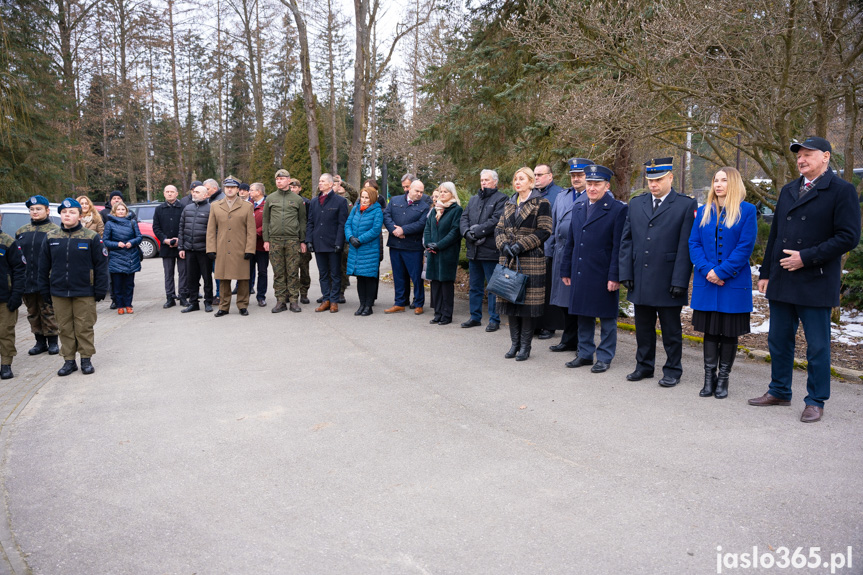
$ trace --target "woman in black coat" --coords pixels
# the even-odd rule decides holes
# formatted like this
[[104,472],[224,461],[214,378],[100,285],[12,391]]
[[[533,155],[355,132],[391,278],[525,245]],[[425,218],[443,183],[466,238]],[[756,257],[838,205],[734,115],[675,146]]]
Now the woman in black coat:
[[459,228],[462,210],[455,186],[452,182],[444,182],[439,188],[438,198],[430,215],[426,221],[424,239],[427,255],[426,277],[431,283],[431,304],[435,312],[434,317],[429,321],[433,324],[446,325],[452,322],[454,302],[454,283],[458,266],[461,243],[461,236]]

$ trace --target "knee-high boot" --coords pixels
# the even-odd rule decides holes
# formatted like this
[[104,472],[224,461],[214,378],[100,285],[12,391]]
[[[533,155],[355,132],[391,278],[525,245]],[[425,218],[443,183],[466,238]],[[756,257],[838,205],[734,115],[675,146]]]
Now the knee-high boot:
[[724,338],[720,343],[718,377],[714,397],[718,399],[723,399],[727,397],[728,393],[729,377],[736,357],[737,349],[737,338]]
[[518,316],[508,316],[509,326],[511,341],[511,347],[504,357],[508,359],[515,358],[519,348],[522,322],[522,318]]
[[534,334],[534,325],[535,323],[531,317],[523,317],[521,320],[521,333],[520,346],[516,357],[516,361],[523,361],[528,359],[530,354],[532,341]]
[[708,397],[713,395],[716,390],[717,382],[717,368],[719,361],[719,341],[712,336],[705,335],[703,344],[704,364],[704,387],[699,393],[699,397]]

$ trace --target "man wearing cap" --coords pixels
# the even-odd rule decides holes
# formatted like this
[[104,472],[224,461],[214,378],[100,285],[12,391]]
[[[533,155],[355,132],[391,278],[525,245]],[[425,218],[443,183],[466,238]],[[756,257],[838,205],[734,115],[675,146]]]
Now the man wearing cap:
[[26,264],[23,297],[23,301],[27,309],[27,317],[37,344],[28,351],[28,355],[37,355],[47,351],[51,356],[59,353],[58,336],[58,328],[53,307],[49,300],[43,299],[39,287],[39,270],[45,263],[41,258],[41,248],[47,233],[60,228],[49,219],[49,201],[45,196],[37,195],[29,198],[25,203],[30,213],[31,221],[17,230],[15,236]]
[[[166,309],[176,305],[175,300],[179,298],[180,304],[184,307],[188,306],[188,298],[185,262],[179,258],[179,235],[180,219],[183,207],[177,197],[179,192],[174,185],[166,185],[163,191],[165,202],[156,207],[153,218],[153,231],[160,242],[160,255],[163,265],[166,302],[162,307]],[[178,273],[178,281],[175,285],[174,274],[175,267]]]
[[[545,311],[537,326],[535,331],[537,338],[542,340],[552,338],[556,329],[563,329],[563,319],[557,309],[550,304],[551,288],[554,283],[553,278],[553,263],[550,250],[547,243],[543,248],[546,257],[545,302]],[[545,164],[539,164],[534,168],[535,182],[535,188],[540,196],[549,201],[553,210],[557,198],[564,190],[554,182],[553,173],[550,166]]]
[[[300,253],[299,264],[300,298],[300,303],[305,304],[310,304],[308,294],[311,284],[309,265],[312,259],[312,253],[308,250]],[[308,214],[310,203],[310,199],[303,194],[302,186],[299,180],[292,177],[289,181],[290,190],[299,195],[303,202],[306,209],[306,214]]]
[[[107,218],[111,213],[113,206],[119,203],[124,203],[124,197],[121,191],[115,190],[108,194],[105,207],[100,212],[103,221],[108,221]],[[135,212],[129,210],[129,218],[136,220],[137,216]]]
[[218,310],[214,317],[221,317],[229,313],[231,298],[231,280],[237,280],[237,305],[240,315],[248,317],[250,262],[254,256],[256,239],[254,215],[252,205],[238,196],[240,181],[230,176],[223,181],[223,198],[211,204],[207,229],[206,244],[207,257],[215,262],[215,278],[225,290],[225,295],[220,297]]
[[263,183],[257,182],[250,185],[249,200],[252,206],[254,215],[256,232],[256,243],[254,256],[250,262],[250,296],[255,295],[259,307],[265,307],[269,264],[269,253],[264,249],[263,232],[263,212],[266,204],[265,187]]
[[577,317],[568,313],[571,288],[561,280],[561,267],[566,244],[571,232],[571,220],[572,210],[576,202],[586,201],[585,188],[586,190],[585,168],[590,165],[595,165],[593,161],[583,158],[571,158],[568,163],[572,186],[559,194],[552,209],[553,232],[545,245],[545,255],[552,258],[552,267],[550,303],[555,309],[557,314],[562,317],[563,331],[560,343],[548,347],[552,352],[575,351],[578,346],[578,326]]
[[768,345],[771,356],[771,381],[768,391],[761,397],[748,400],[751,406],[790,405],[797,328],[802,322],[807,346],[807,394],[801,422],[818,422],[822,417],[824,404],[830,395],[831,359],[830,351],[831,331],[830,319],[831,308],[839,305],[842,255],[859,245],[861,229],[860,209],[855,188],[837,176],[829,166],[832,149],[828,141],[819,137],[809,137],[802,143],[793,143],[789,148],[797,157],[797,166],[801,176],[784,186],[780,192],[760,272],[758,288],[769,299],[770,313]]
[[208,189],[202,185],[195,188],[192,192],[193,202],[184,208],[181,216],[178,240],[179,248],[179,257],[185,261],[187,266],[187,291],[189,295],[189,304],[180,313],[187,313],[199,310],[199,288],[202,277],[204,286],[204,307],[206,312],[212,312],[213,288],[211,267],[212,263],[207,256],[206,250],[207,230],[209,222],[210,207]]
[[291,176],[287,170],[281,169],[275,173],[276,190],[267,197],[262,218],[262,233],[264,249],[268,252],[273,271],[274,290],[277,303],[272,309],[272,313],[279,313],[288,309],[293,312],[300,312],[299,300],[300,294],[299,276],[300,255],[306,252],[307,215],[306,204],[290,187]]
[[239,186],[238,196],[241,200],[249,202],[250,192],[250,185],[246,183],[240,183]]
[[333,177],[326,172],[319,177],[319,195],[310,202],[306,234],[306,240],[314,253],[319,272],[320,283],[323,301],[315,311],[320,312],[329,310],[332,314],[338,312],[341,277],[341,257],[345,242],[344,229],[348,214],[348,200],[333,192]]
[[673,189],[673,157],[653,159],[644,165],[650,193],[642,194],[631,200],[620,249],[620,282],[627,288],[629,301],[635,305],[635,330],[637,346],[635,371],[627,375],[627,381],[637,381],[654,376],[656,345],[656,322],[658,316],[666,358],[659,386],[672,387],[679,383],[682,373],[682,327],[680,315],[683,307],[688,303],[688,290],[692,268],[688,243],[698,203],[693,199],[679,194]]
[[15,342],[15,329],[18,317],[18,309],[22,303],[22,297],[25,284],[25,262],[20,248],[15,240],[7,234],[0,232],[0,379],[6,380],[14,377],[11,366],[14,357],[17,353]]
[[[586,201],[579,201],[573,207],[571,218],[571,229],[562,258],[560,273],[563,283],[571,287],[569,313],[578,317],[578,352],[576,358],[566,363],[567,367],[575,368],[592,364],[591,372],[600,373],[608,370],[616,351],[619,298],[619,256],[620,242],[628,209],[625,203],[615,200],[610,191],[610,182],[613,172],[605,166],[589,165],[585,168],[586,186]],[[599,345],[595,344],[595,318],[600,320],[601,337]],[[594,352],[597,360],[594,365]]]
[[42,264],[39,270],[39,288],[43,298],[53,302],[58,325],[64,364],[58,372],[58,376],[66,376],[77,370],[76,355],[80,353],[82,374],[92,374],[95,370],[90,359],[95,353],[94,328],[97,318],[96,303],[105,297],[108,287],[108,253],[97,233],[82,226],[80,222],[81,206],[75,199],[67,198],[59,205],[62,227],[47,233],[41,249]]
[[204,185],[201,181],[196,180],[191,183],[188,194],[182,197],[179,201],[182,208],[183,208],[193,202],[193,197],[192,192],[196,187]]
[[[424,184],[418,179],[410,180],[408,191],[403,195],[393,197],[385,209],[383,221],[389,233],[387,242],[392,266],[395,295],[395,301],[393,306],[385,310],[386,314],[404,312],[410,300],[410,286],[412,281],[414,286],[414,315],[422,315],[425,298],[425,290],[422,278],[423,256],[424,248],[422,244],[423,233],[427,216],[431,206],[429,197],[424,194]],[[402,179],[403,186],[413,176],[406,174]]]

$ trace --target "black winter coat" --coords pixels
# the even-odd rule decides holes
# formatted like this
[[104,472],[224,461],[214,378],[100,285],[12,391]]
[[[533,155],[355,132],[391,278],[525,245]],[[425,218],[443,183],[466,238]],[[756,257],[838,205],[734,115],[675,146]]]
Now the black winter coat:
[[[760,272],[760,279],[770,279],[765,296],[770,300],[812,307],[834,307],[839,305],[841,256],[859,245],[861,230],[861,215],[855,187],[839,177],[829,168],[818,180],[813,188],[800,199],[799,191],[803,181],[803,176],[783,186],[779,196]],[[779,261],[787,256],[785,249],[799,251],[804,267],[793,271],[783,269]]]
[[26,263],[24,290],[25,294],[39,293],[39,271],[44,262],[40,259],[42,246],[47,233],[59,229],[57,225],[50,221],[50,217],[44,220],[31,223],[21,227],[16,233],[16,239]]
[[[460,219],[460,234],[465,237],[466,253],[468,259],[490,261],[497,261],[500,255],[494,240],[494,230],[503,213],[508,198],[496,188],[481,189],[470,200]],[[473,241],[466,237],[466,233],[473,227],[477,241]]]
[[205,199],[199,202],[192,202],[184,208],[181,214],[178,241],[180,250],[206,252],[206,240],[210,209],[210,203]]
[[80,223],[72,229],[58,228],[47,234],[41,248],[41,257],[43,264],[39,270],[39,291],[46,300],[50,300],[52,296],[69,298],[78,297],[90,297],[103,298],[108,291],[108,255],[101,238],[95,231],[84,228]]
[[0,233],[0,303],[4,304],[14,297],[20,305],[25,283],[25,265],[20,248],[15,240],[10,236],[4,233]]
[[170,247],[166,243],[166,239],[171,238],[179,238],[179,232],[181,215],[184,207],[178,199],[172,205],[165,202],[156,207],[153,222],[153,231],[160,243],[160,257],[178,257],[179,247]]
[[333,252],[343,250],[345,243],[344,230],[349,211],[347,200],[335,193],[331,192],[326,195],[322,206],[317,197],[310,201],[307,218],[306,243],[311,243],[315,252]]

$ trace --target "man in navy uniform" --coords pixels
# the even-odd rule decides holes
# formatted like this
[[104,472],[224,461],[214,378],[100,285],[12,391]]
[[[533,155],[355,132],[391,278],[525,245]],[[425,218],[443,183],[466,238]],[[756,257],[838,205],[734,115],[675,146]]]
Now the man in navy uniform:
[[627,288],[629,301],[635,305],[635,329],[637,346],[635,371],[627,375],[628,381],[637,381],[654,376],[656,345],[656,322],[658,316],[666,359],[659,385],[671,388],[679,383],[682,373],[682,331],[681,316],[682,306],[688,304],[688,289],[692,268],[689,253],[688,242],[698,204],[695,200],[677,193],[673,188],[673,158],[668,157],[651,160],[644,165],[650,194],[643,194],[631,200],[620,248],[620,282]]
[[806,423],[819,421],[823,414],[823,407],[830,394],[830,376],[831,308],[839,305],[842,255],[859,245],[861,229],[860,207],[854,186],[838,177],[829,166],[832,148],[828,141],[819,137],[809,137],[802,143],[793,143],[789,149],[797,155],[797,165],[801,177],[785,185],[780,192],[760,272],[758,291],[765,293],[770,305],[770,319],[768,345],[771,356],[771,382],[768,391],[761,397],[748,400],[752,406],[789,405],[792,397],[792,379],[796,338],[799,323],[803,324],[807,348],[807,394],[801,421]]
[[[610,192],[610,182],[613,172],[605,166],[591,165],[585,168],[587,184],[586,191],[587,201],[580,201],[573,207],[571,219],[571,231],[563,256],[560,275],[564,284],[571,286],[569,313],[578,316],[578,356],[565,365],[574,368],[592,364],[591,372],[600,373],[608,370],[616,351],[619,298],[619,256],[620,242],[628,209],[626,204],[615,199]],[[600,320],[601,337],[599,345],[595,344],[595,318]]]

